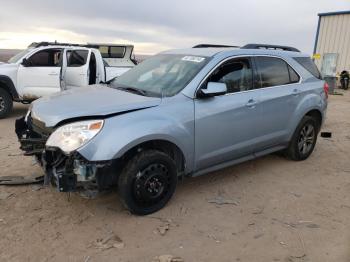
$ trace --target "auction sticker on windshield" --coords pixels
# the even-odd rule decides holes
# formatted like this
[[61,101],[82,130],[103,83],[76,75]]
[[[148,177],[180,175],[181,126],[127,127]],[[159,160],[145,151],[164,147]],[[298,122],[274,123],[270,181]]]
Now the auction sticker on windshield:
[[196,56],[186,56],[181,59],[184,61],[189,61],[198,63],[202,62],[205,58]]

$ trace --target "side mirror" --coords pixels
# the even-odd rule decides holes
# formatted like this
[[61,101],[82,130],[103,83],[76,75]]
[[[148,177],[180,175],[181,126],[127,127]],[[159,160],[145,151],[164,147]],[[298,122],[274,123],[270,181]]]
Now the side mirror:
[[25,58],[23,59],[21,64],[25,67],[27,67],[31,65],[30,61],[27,59]]
[[207,88],[205,89],[201,89],[200,93],[202,97],[211,97],[219,95],[222,95],[226,93],[227,92],[227,88],[226,83],[210,82],[207,83]]

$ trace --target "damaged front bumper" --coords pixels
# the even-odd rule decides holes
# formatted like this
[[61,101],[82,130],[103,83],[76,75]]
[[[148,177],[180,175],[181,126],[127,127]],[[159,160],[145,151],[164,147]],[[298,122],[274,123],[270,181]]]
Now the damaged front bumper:
[[29,115],[16,120],[15,130],[21,145],[20,148],[26,156],[33,156],[40,165],[45,170],[45,176],[44,183],[47,185],[51,183],[61,192],[72,192],[87,189],[91,190],[94,189],[102,190],[110,187],[116,184],[117,179],[113,172],[113,161],[90,162],[83,157],[76,151],[68,155],[63,153],[59,148],[46,148],[45,144],[50,135],[55,130],[45,127],[44,123],[32,118]]

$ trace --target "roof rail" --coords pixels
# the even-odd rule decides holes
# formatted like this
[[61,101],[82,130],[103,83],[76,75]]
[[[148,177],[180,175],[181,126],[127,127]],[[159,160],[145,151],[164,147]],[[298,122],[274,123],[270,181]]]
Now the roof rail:
[[224,45],[214,44],[199,44],[192,47],[193,48],[238,48],[239,46]]
[[51,45],[60,46],[70,46],[87,47],[92,47],[90,48],[98,47],[98,45],[90,44],[79,44],[65,43],[61,43],[54,41],[56,42],[35,42],[31,43],[28,47],[32,47],[37,48],[43,46],[53,46]]
[[299,52],[301,51],[296,48],[288,46],[277,45],[263,44],[248,44],[240,48],[245,49],[270,49],[279,50],[288,51]]

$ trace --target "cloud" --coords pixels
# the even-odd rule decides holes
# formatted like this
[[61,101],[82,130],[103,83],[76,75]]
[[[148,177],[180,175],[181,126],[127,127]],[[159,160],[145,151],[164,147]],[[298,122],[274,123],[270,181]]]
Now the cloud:
[[84,42],[115,42],[135,43],[136,51],[142,53],[153,53],[170,48],[179,48],[191,46],[198,43],[218,43],[242,45],[249,42],[257,42],[293,45],[307,52],[312,52],[317,22],[317,12],[343,10],[349,8],[349,2],[345,0],[334,1],[322,0],[311,0],[307,1],[297,0],[244,0],[218,0],[214,1],[192,0],[178,0],[174,1],[154,0],[142,1],[130,0],[126,1],[114,0],[89,1],[83,0],[67,1],[69,0],[54,1],[34,0],[30,1],[20,0],[14,1],[2,0],[2,14],[0,18],[0,38],[6,38],[6,41],[0,40],[0,47],[10,44],[23,47],[27,46],[32,39]]

